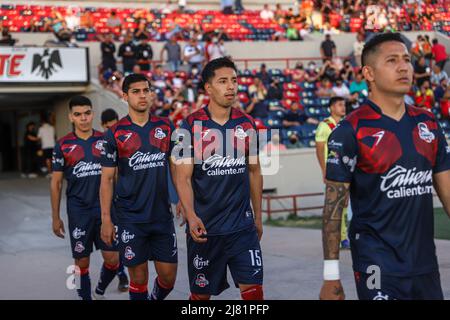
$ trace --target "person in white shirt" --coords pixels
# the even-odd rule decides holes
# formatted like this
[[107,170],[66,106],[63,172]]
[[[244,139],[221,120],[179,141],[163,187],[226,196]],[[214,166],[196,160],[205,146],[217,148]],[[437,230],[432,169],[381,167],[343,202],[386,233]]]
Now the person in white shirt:
[[53,149],[55,145],[55,130],[53,126],[45,119],[43,119],[42,124],[38,131],[38,137],[40,140],[46,167],[48,173],[47,177],[50,177],[51,169],[51,161],[52,157]]
[[353,45],[353,47],[354,55],[357,66],[361,66],[361,58],[363,49],[365,44],[363,35],[359,34],[358,33],[356,42]]
[[348,87],[346,86],[341,78],[337,78],[335,86],[333,86],[332,90],[335,96],[341,97],[347,99],[350,97],[350,91]]
[[189,44],[188,44],[184,47],[183,56],[184,60],[188,63],[190,67],[190,72],[195,66],[197,69],[201,69],[203,61],[204,61],[204,50],[201,44],[199,44],[197,39],[194,36],[192,39],[191,37]]
[[260,13],[260,17],[265,20],[270,20],[274,19],[274,15],[273,11],[270,10],[268,4],[266,4],[265,3],[264,8]]
[[217,37],[216,37],[212,39],[212,44],[208,46],[207,50],[208,50],[209,61],[226,56],[226,51],[223,40],[219,41]]

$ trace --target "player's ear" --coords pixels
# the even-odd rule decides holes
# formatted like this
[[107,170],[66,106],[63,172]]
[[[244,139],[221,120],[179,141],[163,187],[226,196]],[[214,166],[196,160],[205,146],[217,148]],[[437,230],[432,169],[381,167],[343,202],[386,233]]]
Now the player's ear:
[[362,68],[362,73],[367,82],[373,82],[374,80],[374,71],[372,67],[367,65]]
[[204,85],[204,88],[205,90],[208,94],[210,97],[211,91],[211,84],[208,82],[207,81]]
[[122,93],[123,98],[127,103],[128,101],[128,94],[123,92]]
[[75,122],[73,121],[72,110],[69,110],[68,114],[68,118],[71,123]]

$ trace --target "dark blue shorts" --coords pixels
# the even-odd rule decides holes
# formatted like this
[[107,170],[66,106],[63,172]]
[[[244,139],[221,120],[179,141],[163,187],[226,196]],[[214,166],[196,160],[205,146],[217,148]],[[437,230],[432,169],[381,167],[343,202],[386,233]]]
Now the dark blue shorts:
[[139,265],[150,260],[169,263],[178,263],[177,240],[174,225],[172,220],[161,223],[119,223],[118,239],[119,243],[119,250],[121,259],[126,267],[131,267]]
[[253,226],[242,231],[226,235],[208,236],[207,243],[196,243],[187,233],[187,242],[188,272],[191,292],[197,294],[218,295],[230,286],[227,281],[227,265],[230,270],[235,285],[241,284],[252,285],[263,285],[263,263],[260,244],[257,235],[256,228]]
[[118,243],[116,240],[111,247],[104,243],[101,239],[101,218],[97,216],[85,213],[81,214],[72,213],[68,215],[70,238],[73,259],[80,259],[89,256],[93,251],[93,246],[95,245],[96,250],[111,251],[118,251]]
[[439,270],[431,273],[412,277],[400,277],[381,275],[379,288],[368,289],[374,284],[373,279],[370,274],[355,272],[355,281],[359,300],[443,300],[443,294],[440,281],[440,277]]

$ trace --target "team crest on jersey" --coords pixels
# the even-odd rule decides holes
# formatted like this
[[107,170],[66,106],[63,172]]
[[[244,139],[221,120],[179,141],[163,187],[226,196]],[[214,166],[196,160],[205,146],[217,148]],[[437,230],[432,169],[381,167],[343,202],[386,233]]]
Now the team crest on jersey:
[[434,133],[431,132],[426,124],[426,123],[421,122],[419,123],[418,124],[419,136],[420,138],[428,143],[432,143],[432,142],[435,138],[435,137]]
[[102,140],[98,140],[95,145],[95,148],[100,151],[103,152],[105,151],[104,146],[104,142],[106,141]]
[[135,256],[135,254],[132,250],[130,246],[127,246],[125,249],[124,257],[128,260],[132,260]]
[[83,231],[79,228],[75,228],[72,233],[73,238],[76,239],[80,239],[81,237],[86,235],[86,231]]
[[74,250],[75,252],[82,253],[85,249],[85,248],[82,243],[83,242],[79,241],[77,242],[76,242]]
[[247,136],[247,135],[242,126],[237,126],[235,129],[235,137],[236,137],[241,140],[244,140]]
[[166,136],[166,135],[162,129],[158,127],[159,128],[156,128],[155,132],[154,137],[161,140],[165,138]]
[[206,278],[204,274],[198,274],[196,279],[195,282],[196,285],[202,288],[206,287],[209,283],[209,282]]

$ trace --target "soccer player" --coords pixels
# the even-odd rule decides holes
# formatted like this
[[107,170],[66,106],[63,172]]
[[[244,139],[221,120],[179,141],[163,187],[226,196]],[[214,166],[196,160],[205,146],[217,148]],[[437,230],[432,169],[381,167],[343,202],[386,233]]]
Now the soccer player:
[[91,293],[91,284],[89,274],[90,255],[94,244],[97,249],[101,249],[104,261],[101,271],[100,279],[93,295],[97,299],[101,299],[107,287],[116,275],[119,264],[119,257],[116,243],[105,244],[100,237],[101,220],[99,194],[101,167],[101,153],[103,145],[103,134],[92,129],[93,115],[91,100],[83,96],[74,96],[69,103],[69,117],[75,130],[58,141],[54,149],[52,162],[53,172],[51,183],[52,224],[55,235],[64,239],[65,228],[60,216],[60,204],[63,178],[67,179],[67,210],[72,254],[80,274],[80,287],[77,291],[79,296],[82,300],[92,300]]
[[[114,208],[118,221],[119,250],[130,276],[129,296],[131,300],[162,300],[172,291],[175,282],[177,269],[177,248],[176,237],[168,193],[167,176],[170,152],[172,147],[171,136],[174,129],[173,124],[167,119],[150,115],[150,108],[156,98],[145,75],[131,74],[124,79],[122,90],[124,98],[129,106],[129,114],[109,129],[105,135],[105,148],[102,160],[102,172],[100,192],[102,216],[102,239],[108,244],[112,243],[116,234],[111,219],[111,207],[114,193]],[[153,260],[157,274],[152,294],[148,294],[148,260]],[[117,183],[115,183],[115,173],[116,169],[118,173]],[[175,172],[172,166],[172,177]]]
[[[105,109],[101,114],[101,125],[105,132],[116,123],[119,121],[119,117],[117,113],[114,109],[108,108],[110,109]],[[129,283],[128,277],[124,269],[124,265],[122,261],[120,261],[120,263],[119,267],[117,271],[117,276],[119,280],[118,286],[118,290],[121,292],[126,292],[128,291]]]
[[[331,115],[327,118],[320,122],[317,128],[315,137],[316,145],[316,154],[322,173],[323,181],[325,181],[326,162],[328,154],[327,145],[328,139],[331,133],[337,125],[345,115],[346,110],[345,99],[341,97],[333,97],[330,99],[329,106]],[[347,238],[347,229],[346,225],[347,213],[347,206],[343,212],[343,223],[341,223],[341,248],[345,249],[349,249],[349,241]]]
[[353,217],[350,226],[350,240],[356,286],[359,299],[443,299],[433,232],[433,184],[447,214],[450,214],[450,151],[443,134],[432,112],[404,104],[404,96],[411,88],[413,72],[410,55],[399,33],[388,33],[375,36],[365,45],[362,55],[363,73],[371,88],[369,100],[346,117],[331,134],[328,143],[329,150],[326,173],[326,196],[323,217],[324,280],[320,295],[320,299],[344,299],[344,292],[339,277],[339,249],[341,216],[346,197],[350,194],[353,212]]
[[178,137],[182,137],[182,142],[177,145],[182,147],[177,164],[175,183],[187,221],[187,250],[191,300],[208,300],[211,295],[218,295],[229,286],[227,282],[227,265],[230,270],[235,283],[240,289],[242,300],[263,300],[263,264],[259,240],[263,233],[261,212],[262,190],[263,183],[256,148],[252,148],[256,141],[256,128],[253,119],[237,109],[232,107],[237,96],[237,72],[235,64],[227,58],[219,58],[209,62],[204,68],[202,75],[204,87],[210,98],[209,105],[192,114],[186,119],[178,133]]

